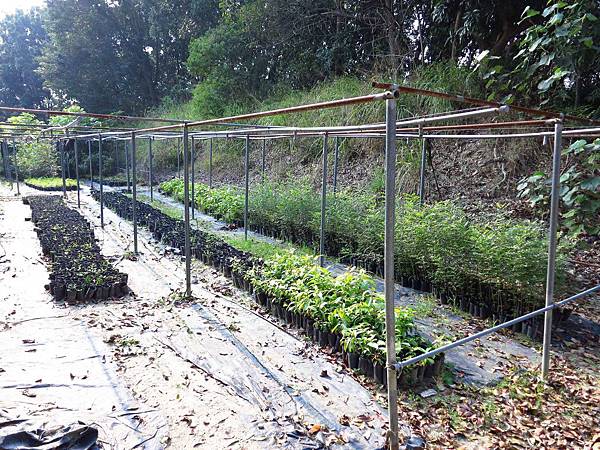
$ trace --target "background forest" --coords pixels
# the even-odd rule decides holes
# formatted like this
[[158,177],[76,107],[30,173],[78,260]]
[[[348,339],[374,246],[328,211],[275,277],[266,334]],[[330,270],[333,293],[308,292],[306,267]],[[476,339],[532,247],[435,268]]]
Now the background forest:
[[[152,108],[193,99],[193,115],[198,117],[220,115],[233,105],[251,108],[266,98],[293,90],[310,88],[321,82],[345,76],[403,81],[428,66],[445,62],[473,72],[471,88],[484,89],[489,97],[579,112],[598,117],[600,102],[599,74],[600,6],[593,0],[564,1],[528,0],[489,1],[475,0],[373,0],[351,1],[329,0],[101,0],[48,0],[47,7],[4,17],[0,22],[0,105],[65,107],[76,101],[87,111],[141,114]],[[467,89],[462,71],[454,71],[443,80],[447,89]]]

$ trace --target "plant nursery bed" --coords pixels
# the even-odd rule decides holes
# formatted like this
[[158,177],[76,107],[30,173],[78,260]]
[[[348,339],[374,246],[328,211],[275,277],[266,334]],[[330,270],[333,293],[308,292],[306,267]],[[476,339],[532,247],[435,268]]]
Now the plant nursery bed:
[[[317,265],[311,257],[298,255],[290,252],[264,260],[237,249],[213,234],[197,229],[191,229],[191,252],[195,257],[233,280],[234,285],[251,293],[264,312],[268,312],[285,323],[307,335],[312,341],[333,353],[339,353],[349,368],[357,370],[380,384],[386,385],[384,365],[385,355],[383,298],[376,292],[374,280],[363,272],[352,272],[336,277]],[[139,224],[148,227],[154,238],[177,250],[181,255],[184,251],[184,230],[183,221],[170,217],[146,203],[136,201],[136,216]],[[403,359],[420,354],[431,348],[431,344],[416,332],[411,312],[397,309],[396,333],[398,341],[398,358]],[[442,355],[399,374],[399,384],[404,385],[414,385],[440,374],[444,359]],[[115,192],[103,193],[104,204],[121,216],[130,221],[133,216],[132,199]],[[99,201],[99,192],[92,190],[92,196]]]
[[118,271],[102,256],[89,223],[77,212],[67,207],[60,196],[27,196],[22,200],[31,207],[32,218],[44,255],[50,259],[51,275],[47,288],[56,300],[65,300],[70,303],[97,301],[126,296],[129,292],[127,285],[127,275]]
[[[399,205],[396,232],[395,281],[404,287],[431,294],[442,304],[447,304],[479,318],[504,322],[544,306],[546,231],[541,223],[498,219],[494,222],[470,222],[459,206],[451,202],[421,205],[417,198],[409,196]],[[383,277],[383,250],[382,233],[376,232],[382,228],[383,212],[381,204],[369,197],[342,192],[327,198],[329,206],[326,223],[326,251],[329,256],[338,257],[341,263],[363,269],[379,277]],[[249,229],[264,236],[317,248],[319,240],[319,221],[313,219],[319,215],[320,200],[312,188],[301,183],[278,186],[266,182],[255,187],[250,196]],[[210,188],[203,183],[195,183],[194,203],[200,211],[236,226],[242,226],[243,196],[238,189],[231,187]],[[541,339],[544,317],[537,317],[515,325],[512,329],[537,340]],[[183,202],[183,180],[175,178],[160,184],[160,192]],[[557,265],[557,287],[564,287],[565,252],[560,251]],[[571,315],[572,308],[555,309],[553,325],[557,326]]]
[[[39,190],[52,192],[53,191],[62,191],[63,187],[62,178],[53,177],[55,178],[29,178],[24,180],[24,184],[29,187]],[[76,180],[72,179],[66,179],[65,182],[66,187],[64,188],[68,191],[72,191],[77,190],[77,184]]]

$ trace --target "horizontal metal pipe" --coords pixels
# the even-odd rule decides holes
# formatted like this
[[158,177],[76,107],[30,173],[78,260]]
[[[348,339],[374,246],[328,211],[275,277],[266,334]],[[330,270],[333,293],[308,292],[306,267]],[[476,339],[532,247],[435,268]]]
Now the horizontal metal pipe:
[[[211,125],[220,125],[226,123],[243,120],[260,118],[278,115],[295,113],[330,108],[359,104],[382,100],[397,97],[397,93],[393,92],[385,92],[381,93],[322,102],[310,104],[252,113],[213,119],[191,122],[187,122],[189,127],[193,127]],[[183,128],[183,123],[172,125],[142,129],[138,130],[139,133],[144,133],[178,129]]]
[[171,123],[183,123],[184,121],[178,119],[160,118],[153,118],[121,115],[103,114],[95,113],[73,112],[50,110],[46,110],[26,108],[8,107],[0,106],[0,111],[15,112],[23,113],[42,114],[57,116],[91,117],[93,118],[138,121],[147,121]]
[[[222,134],[226,134],[230,136],[252,134],[257,135],[280,134],[283,132],[288,132],[293,134],[297,134],[301,132],[307,133],[314,132],[322,133],[374,131],[380,131],[385,132],[385,124],[371,124],[367,125],[324,127],[282,127],[274,129],[247,130],[249,129],[221,131],[215,133]],[[397,125],[415,125],[431,123],[448,120],[453,120],[480,116],[482,115],[504,113],[509,111],[509,106],[504,106],[498,108],[494,107],[459,113],[450,113],[440,116],[410,119],[398,122]]]
[[521,322],[544,313],[548,311],[584,297],[600,290],[600,285],[586,290],[561,301],[555,303],[544,307],[519,317],[471,335],[423,354],[395,364],[396,369],[400,369],[409,365],[419,362],[423,360],[465,344]]
[[[499,106],[503,105],[502,103],[480,99],[476,98],[430,90],[423,89],[406,86],[399,86],[389,83],[372,82],[373,87],[387,90],[396,89],[401,93],[419,95],[440,98],[463,103],[482,106]],[[522,112],[531,115],[536,115],[551,118],[563,119],[585,123],[600,125],[600,121],[577,116],[567,115],[558,112],[529,108],[516,105],[510,105],[512,110]]]

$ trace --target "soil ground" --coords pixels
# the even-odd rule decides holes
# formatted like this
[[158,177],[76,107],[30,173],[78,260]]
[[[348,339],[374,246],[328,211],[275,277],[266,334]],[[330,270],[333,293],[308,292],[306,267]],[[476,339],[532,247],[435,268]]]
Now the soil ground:
[[[31,222],[24,219],[30,215],[29,208],[2,187],[2,242],[5,254],[1,261],[0,332],[2,336],[2,358],[0,362],[0,412],[5,420],[27,420],[18,427],[50,427],[80,422],[98,425],[101,442],[108,448],[223,448],[240,449],[269,448],[377,448],[383,445],[387,415],[375,397],[329,356],[253,311],[248,297],[234,290],[228,281],[209,272],[205,266],[194,266],[194,302],[179,303],[184,271],[180,256],[168,255],[144,231],[140,231],[140,256],[131,258],[131,226],[106,209],[104,231],[99,226],[99,205],[83,192],[81,212],[93,225],[103,253],[122,271],[128,273],[133,294],[123,300],[75,307],[56,304],[44,290],[48,275]],[[69,194],[69,205],[76,208],[75,195]]]
[[[128,273],[133,294],[119,301],[72,307],[55,303],[44,289],[48,274],[31,222],[26,220],[31,211],[5,187],[1,187],[0,218],[0,300],[0,424],[21,419],[25,422],[0,429],[50,427],[81,421],[99,427],[101,443],[107,448],[325,448],[376,448],[382,445],[386,419],[384,393],[355,374],[348,373],[334,356],[327,354],[261,314],[249,297],[231,286],[229,281],[205,266],[194,262],[194,302],[182,301],[183,262],[154,240],[144,229],[140,229],[140,256],[132,257],[132,227],[105,208],[105,230],[99,227],[99,205],[83,191],[81,213],[92,223],[104,254],[122,271]],[[578,335],[569,330],[558,330],[553,348],[553,368],[547,386],[536,378],[537,359],[504,355],[507,345],[521,346],[534,352],[539,346],[509,334],[492,338],[488,344],[475,344],[468,356],[501,379],[486,385],[465,381],[458,370],[448,370],[436,383],[400,393],[400,413],[403,435],[417,434],[425,438],[430,448],[595,448],[600,444],[600,340],[596,330],[582,327]],[[442,324],[456,337],[482,329],[487,324],[473,318],[449,323],[446,317],[454,313],[422,301],[423,327]],[[431,398],[420,395],[427,387],[436,390]],[[76,193],[69,193],[69,205],[76,208]]]

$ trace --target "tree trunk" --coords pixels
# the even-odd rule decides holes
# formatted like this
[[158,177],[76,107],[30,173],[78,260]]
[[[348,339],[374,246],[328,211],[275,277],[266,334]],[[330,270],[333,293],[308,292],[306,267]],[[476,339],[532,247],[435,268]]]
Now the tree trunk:
[[452,34],[452,38],[451,59],[453,61],[457,61],[458,37],[458,31],[462,21],[462,4],[457,10]]
[[390,65],[394,78],[397,79],[400,66],[400,45],[398,37],[398,26],[394,10],[394,0],[385,0],[385,10],[384,17],[386,27],[388,31],[387,35],[388,39]]

